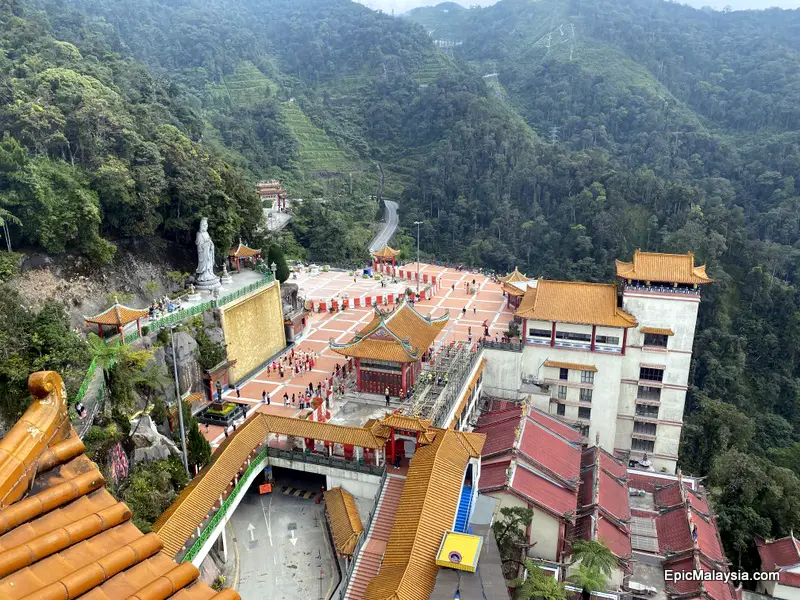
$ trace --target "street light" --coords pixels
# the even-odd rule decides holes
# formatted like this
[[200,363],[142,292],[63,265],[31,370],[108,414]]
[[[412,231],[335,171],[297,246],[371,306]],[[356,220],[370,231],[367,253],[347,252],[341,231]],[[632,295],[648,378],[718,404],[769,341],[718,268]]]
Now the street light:
[[270,269],[272,273],[273,277],[274,280],[276,276],[276,271],[277,267],[276,263],[273,261],[270,266]]
[[420,270],[420,225],[423,224],[423,221],[415,221],[414,223],[417,227],[417,278],[416,276],[417,282],[417,295],[419,298],[419,292]]
[[175,347],[174,338],[175,329],[176,325],[170,325],[171,336],[170,334],[173,363],[173,370],[176,392],[177,406],[181,443],[183,454],[183,463],[188,477],[191,478],[188,465],[188,458],[185,432],[181,397],[179,381],[178,377],[177,358]]

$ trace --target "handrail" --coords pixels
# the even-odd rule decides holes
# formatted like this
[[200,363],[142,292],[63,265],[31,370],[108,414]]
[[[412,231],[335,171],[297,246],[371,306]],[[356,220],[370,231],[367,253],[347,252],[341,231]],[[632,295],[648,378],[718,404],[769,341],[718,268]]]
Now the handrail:
[[[244,483],[262,461],[268,457],[283,458],[330,466],[329,467],[362,472],[374,475],[382,474],[381,483],[379,489],[380,494],[386,475],[386,468],[361,464],[336,457],[328,457],[311,454],[307,455],[301,452],[290,451],[266,446],[255,457],[250,460],[250,464],[241,476],[215,513],[203,527],[202,522],[197,525],[201,530],[200,534],[184,554],[180,561],[192,561],[198,554],[222,519],[226,516],[227,512],[243,488],[248,486]],[[371,517],[367,527],[371,521]]]
[[256,468],[262,468],[258,465],[268,456],[269,447],[266,447],[252,460],[247,468],[231,491],[221,504],[214,515],[202,529],[200,534],[190,548],[186,551],[181,559],[181,562],[192,561],[200,551],[222,519],[226,516],[227,511],[243,489],[250,486],[245,484],[246,481]]

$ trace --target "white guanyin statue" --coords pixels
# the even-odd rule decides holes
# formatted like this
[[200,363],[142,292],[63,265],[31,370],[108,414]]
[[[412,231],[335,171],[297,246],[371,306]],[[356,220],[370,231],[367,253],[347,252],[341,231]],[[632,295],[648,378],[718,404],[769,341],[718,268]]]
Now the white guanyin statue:
[[218,277],[214,273],[214,244],[208,232],[208,223],[207,218],[203,217],[200,224],[200,228],[196,236],[196,243],[198,255],[198,266],[195,275],[195,279],[197,287],[202,290],[211,290],[220,287],[220,282]]

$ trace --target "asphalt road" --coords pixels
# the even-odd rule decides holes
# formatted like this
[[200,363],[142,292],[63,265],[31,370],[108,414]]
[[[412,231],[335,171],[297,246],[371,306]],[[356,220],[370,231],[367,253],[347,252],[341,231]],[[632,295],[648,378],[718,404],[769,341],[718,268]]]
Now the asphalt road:
[[238,591],[244,600],[324,600],[336,581],[333,559],[326,537],[323,504],[316,504],[314,500],[282,494],[281,486],[286,485],[318,491],[317,480],[302,479],[304,474],[300,473],[297,480],[278,479],[273,494],[258,495],[256,485],[250,489],[232,516],[230,523],[238,550],[239,564]]
[[372,241],[368,249],[371,253],[378,250],[389,243],[397,228],[398,224],[398,206],[397,202],[389,200],[384,200],[386,210],[385,217],[385,221],[381,230]]

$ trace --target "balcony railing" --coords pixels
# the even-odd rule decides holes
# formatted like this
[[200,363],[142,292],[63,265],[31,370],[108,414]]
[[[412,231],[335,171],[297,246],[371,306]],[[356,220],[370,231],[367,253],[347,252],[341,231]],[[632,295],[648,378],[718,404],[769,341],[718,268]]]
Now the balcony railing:
[[521,342],[501,342],[487,341],[482,344],[484,348],[489,349],[503,350],[517,352],[522,352],[524,348],[524,344]]

